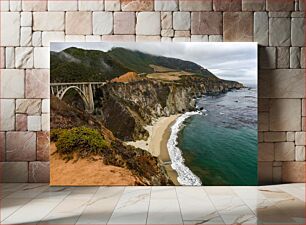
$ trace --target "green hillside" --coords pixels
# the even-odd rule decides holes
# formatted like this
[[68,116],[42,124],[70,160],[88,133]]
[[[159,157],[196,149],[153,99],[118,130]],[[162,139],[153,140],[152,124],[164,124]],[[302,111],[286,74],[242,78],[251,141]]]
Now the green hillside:
[[104,81],[112,79],[130,71],[138,73],[153,73],[154,71],[151,65],[154,65],[171,69],[177,71],[184,71],[192,73],[195,75],[210,77],[216,77],[212,73],[195,63],[174,58],[153,55],[137,51],[135,51],[123,48],[114,48],[107,52],[95,50],[88,50],[72,47],[59,52],[51,52],[50,60],[51,62],[51,82],[69,82]]
[[191,72],[197,75],[210,76],[214,76],[212,73],[197,64],[192,62],[179,59],[152,55],[148,54],[138,51],[134,51],[123,48],[114,48],[107,53],[122,64],[136,72],[141,73],[150,73],[154,72],[150,65],[156,65],[161,66],[178,71],[183,71]]
[[116,61],[111,58],[108,54],[102,51],[92,50],[85,50],[77,48],[70,48],[60,52],[51,52],[51,56],[50,60],[51,64],[51,82],[72,82],[79,81],[77,82],[88,81],[105,81],[121,75],[129,71],[129,69],[120,64]]

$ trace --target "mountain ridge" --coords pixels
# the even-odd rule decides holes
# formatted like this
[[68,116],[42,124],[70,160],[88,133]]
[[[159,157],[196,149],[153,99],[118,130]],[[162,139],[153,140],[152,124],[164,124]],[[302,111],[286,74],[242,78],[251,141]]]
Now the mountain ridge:
[[[51,82],[78,82],[107,81],[104,85],[93,90],[94,102],[94,111],[90,114],[86,112],[84,103],[80,97],[79,93],[72,89],[61,100],[51,95],[51,139],[55,144],[57,157],[63,155],[60,162],[67,158],[72,160],[75,153],[80,158],[102,161],[105,170],[111,166],[130,175],[135,185],[174,185],[168,174],[164,162],[148,151],[124,144],[128,141],[147,140],[150,133],[144,128],[152,124],[157,118],[170,116],[198,110],[196,104],[196,98],[206,95],[216,95],[237,89],[243,88],[243,85],[235,81],[226,81],[218,78],[208,70],[195,63],[174,58],[169,58],[121,48],[114,48],[106,52],[95,50],[86,50],[72,47],[59,52],[51,52]],[[111,176],[115,172],[110,171],[107,175]]]
[[139,74],[143,73],[148,74],[156,72],[151,65],[163,67],[177,71],[183,71],[191,73],[198,76],[211,77],[217,78],[212,72],[193,62],[171,57],[159,56],[146,53],[136,50],[132,50],[120,47],[116,47],[106,52],[98,50],[88,50],[72,47],[59,52],[51,51],[50,55],[51,59],[51,82],[65,82],[86,81],[90,82],[97,81],[107,81],[120,76],[128,72],[135,72]]

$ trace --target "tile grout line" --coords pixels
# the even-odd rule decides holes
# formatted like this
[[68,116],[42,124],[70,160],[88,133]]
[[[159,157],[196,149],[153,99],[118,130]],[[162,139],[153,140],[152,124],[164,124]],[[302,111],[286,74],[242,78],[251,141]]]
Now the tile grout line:
[[57,206],[63,202],[64,202],[65,199],[70,195],[72,191],[70,191],[70,193],[63,198],[61,202],[60,200],[59,203],[49,211],[49,213],[42,218],[39,222],[40,222],[49,216]]
[[28,201],[24,204],[16,209],[10,214],[4,218],[3,219],[1,215],[1,223],[11,216],[17,211],[22,208],[34,199],[28,199]]
[[209,193],[206,191],[204,187],[202,187],[202,188],[207,195],[207,196],[214,208],[219,217],[223,222],[223,224],[226,224],[223,218],[219,212],[219,210],[218,210],[210,197]]
[[150,207],[151,200],[152,188],[151,186],[150,191],[149,200],[147,214],[146,220],[146,224],[148,224],[148,220]]
[[97,187],[96,191],[95,192],[89,200],[87,200],[85,204],[86,204],[86,205],[79,215],[75,223],[76,224],[77,224],[84,211],[85,211],[88,206],[88,204],[94,197],[98,191],[100,187]]
[[[268,13],[268,16],[272,9],[268,9],[268,7],[270,8],[272,5],[269,7],[268,2],[264,0],[263,7],[265,8],[261,10],[250,10],[253,14],[254,16],[254,12],[258,12],[263,11]],[[303,13],[303,9],[302,11],[298,0],[295,0],[294,2],[298,5],[294,5],[293,10],[290,10],[290,14],[294,13],[295,12],[299,12]],[[20,8],[19,5],[17,10],[15,6],[12,10],[10,4],[9,7],[8,12],[12,12],[16,11],[21,13],[25,12],[29,13],[25,10],[24,12],[24,8],[23,4]],[[169,10],[172,14],[175,12],[182,12],[180,4],[178,3],[177,9]],[[34,9],[30,11],[32,19],[31,23],[32,30],[34,27],[33,23],[33,19],[34,13],[39,11],[38,9],[37,11]],[[114,14],[116,10],[114,9],[108,9],[108,11],[105,7],[105,1],[103,7],[101,11],[104,12],[110,11]],[[267,23],[268,29],[268,42],[270,42],[270,35],[271,29],[270,31],[269,23],[270,17],[268,17],[268,25]],[[49,11],[49,6],[47,5],[45,10],[40,10],[47,13],[52,12],[54,12],[54,9]],[[64,16],[64,27],[65,25],[63,32],[66,33],[66,16]],[[122,12],[122,3],[121,5],[119,0],[119,12]],[[19,45],[11,47],[14,49],[19,48],[21,44],[19,41]],[[76,12],[83,12],[80,9],[79,5],[77,5],[77,9]],[[282,46],[272,46],[268,43],[268,45],[264,47],[266,47],[271,46],[269,47],[275,47],[277,48]],[[244,11],[241,7],[241,11],[235,11],[238,13],[244,13]],[[153,11],[151,12],[156,12],[159,11],[155,9],[155,4],[153,7]],[[274,176],[273,167],[274,169],[273,164],[272,167],[272,182],[273,180],[273,174]],[[213,9],[207,10],[210,12],[218,12]],[[93,13],[94,12],[100,11],[100,10],[88,10]],[[37,32],[43,33],[44,32],[48,32],[43,29],[42,30]],[[33,42],[28,46],[35,48],[35,46],[33,46]],[[288,45],[288,49],[292,47],[292,41],[291,42],[289,47]],[[6,66],[6,61],[3,68],[3,69],[7,69]],[[3,46],[3,47],[6,51],[6,48],[11,46]],[[20,25],[21,29],[22,27],[26,27],[28,26],[22,25]],[[292,27],[290,27],[291,36],[292,35]],[[64,10],[65,15],[69,10]],[[6,137],[8,131],[4,131]],[[20,19],[22,18],[22,14],[19,14]],[[190,9],[189,12],[196,12],[194,11]],[[19,32],[19,36],[22,36],[21,32]],[[224,22],[220,25],[224,26]],[[136,31],[134,35],[135,36],[137,36]],[[289,67],[285,69],[293,69]],[[222,27],[222,32],[224,29],[224,27]],[[290,26],[292,26],[292,23],[290,23]],[[40,44],[40,47],[42,47],[42,44]],[[278,59],[277,55],[275,59]],[[275,69],[278,69],[277,65]],[[15,98],[15,101],[19,99]],[[269,118],[271,114],[269,112]],[[184,9],[183,7],[183,13],[184,11],[185,7]],[[73,12],[76,10],[70,10],[73,11]],[[292,21],[292,15],[290,18],[291,18]],[[16,68],[14,65],[13,68]],[[281,11],[285,11],[287,10],[283,10]],[[253,24],[254,26],[254,22],[253,20]],[[102,39],[102,35],[100,35],[101,37]],[[290,36],[290,40],[292,40]],[[27,70],[29,69],[25,69],[25,71]],[[303,130],[302,128],[302,132],[304,132]],[[297,7],[297,9],[294,8]],[[223,10],[222,13],[224,13]],[[30,176],[30,174],[27,175]],[[113,22],[114,24],[114,19]],[[93,27],[93,22],[92,25]],[[33,32],[34,34],[34,29]],[[34,70],[34,65],[33,68]],[[297,98],[292,98],[295,99]],[[303,114],[302,117],[303,119]],[[15,125],[16,127],[16,122]],[[270,165],[269,168],[270,170]],[[29,172],[29,167],[28,170]],[[6,56],[5,59],[6,60]],[[15,61],[14,64],[15,65]]]
[[122,192],[115,205],[113,209],[112,213],[108,219],[106,223],[107,224],[108,224],[110,220],[113,215],[116,208],[120,200],[124,194],[124,193],[126,189],[126,188],[125,186]]
[[[0,199],[5,199],[6,198],[10,195],[21,190],[21,189],[25,188],[30,184],[28,183],[22,183],[24,184],[20,185],[20,187],[19,187],[14,191],[10,193],[6,196],[2,198]],[[6,183],[1,183],[2,185]],[[2,191],[1,194],[2,194],[3,190],[0,191]],[[12,184],[11,182],[10,184]],[[2,195],[0,196],[2,197]]]
[[[44,192],[45,192],[45,191],[47,188],[45,190],[37,194],[35,197],[29,198],[30,200],[22,206],[17,209],[3,220],[1,220],[1,223],[6,220],[12,216],[17,212],[22,209],[26,206],[30,204],[29,203],[36,199],[38,195],[39,195]],[[31,183],[26,183],[28,184],[24,187],[23,187],[23,190],[29,190],[34,189],[38,187],[42,187],[43,186],[39,186],[29,189],[24,189],[25,188],[31,184]],[[22,188],[19,189],[19,190],[12,193],[11,194],[15,193],[21,190]],[[34,183],[32,183],[32,184],[36,184]],[[14,198],[17,199],[19,198]]]
[[175,187],[174,186],[176,196],[176,200],[177,200],[180,211],[181,218],[183,225],[184,223],[184,222],[181,208],[180,203],[177,192],[177,188]]
[[[257,216],[257,213],[252,210],[249,206],[244,200],[243,198],[238,195],[232,187],[230,187],[232,190],[238,197],[245,205],[250,211],[254,214],[257,221],[259,220]],[[258,186],[254,186],[256,187],[256,191],[257,195],[259,191],[258,188],[257,190]],[[264,195],[264,199],[267,200],[267,199]],[[257,203],[256,206],[256,210],[258,209],[257,207]]]
[[[23,207],[31,201],[33,200],[33,198],[29,198],[29,200],[24,204],[16,209],[10,214],[3,219],[1,214],[1,218],[0,219],[1,223],[9,217],[13,215],[15,212]],[[9,199],[8,196],[19,191],[23,188],[27,187],[28,185],[23,186],[25,187],[21,186],[15,191],[11,193],[7,196],[2,199],[1,198],[0,204],[1,202],[2,201],[7,198],[7,199]]]

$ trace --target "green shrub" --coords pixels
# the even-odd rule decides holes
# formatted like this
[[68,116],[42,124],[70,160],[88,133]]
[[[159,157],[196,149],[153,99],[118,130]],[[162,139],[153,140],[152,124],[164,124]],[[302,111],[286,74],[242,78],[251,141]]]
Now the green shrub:
[[108,143],[99,132],[100,131],[92,129],[85,127],[76,127],[78,128],[67,129],[63,129],[59,132],[54,132],[57,134],[53,136],[55,136],[58,138],[56,143],[57,151],[63,157],[68,160],[72,159],[75,153],[80,157],[83,158],[85,157],[100,154],[98,155],[110,154],[110,149]]
[[58,138],[59,140],[60,134],[65,130],[58,128],[56,129],[51,129],[50,134],[50,138],[51,142],[57,142]]

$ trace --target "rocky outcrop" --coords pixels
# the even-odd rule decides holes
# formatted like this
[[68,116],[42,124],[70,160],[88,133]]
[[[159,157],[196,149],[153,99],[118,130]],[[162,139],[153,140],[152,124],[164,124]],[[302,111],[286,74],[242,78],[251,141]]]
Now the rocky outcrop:
[[111,82],[130,82],[135,81],[140,79],[137,73],[133,72],[129,72],[125,74],[124,74],[119,77],[117,77],[111,80]]
[[[72,131],[69,129],[84,126],[94,130],[98,130],[103,138],[108,144],[108,150],[100,153],[101,159],[105,165],[110,165],[126,169],[128,171],[139,181],[138,185],[173,185],[173,182],[171,181],[158,158],[153,156],[147,151],[130,146],[125,145],[122,141],[116,138],[111,131],[104,127],[104,125],[95,117],[60,100],[55,97],[51,97],[51,118],[52,122],[51,139],[56,145],[57,139],[63,130]],[[89,160],[92,155],[87,156]],[[87,180],[85,176],[83,180]]]
[[[51,141],[58,142],[58,152],[62,149],[69,149],[70,155],[79,154],[83,157],[94,154],[99,156],[105,165],[110,165],[126,169],[133,174],[138,185],[173,185],[159,159],[153,156],[147,151],[126,145],[122,142],[147,139],[149,133],[143,128],[156,118],[196,110],[196,98],[205,94],[214,95],[236,88],[240,88],[243,86],[236,82],[220,80],[208,70],[195,63],[179,59],[152,55],[145,53],[122,48],[114,48],[107,52],[74,48],[69,48],[59,53],[51,52],[51,82],[82,82],[103,81],[108,82],[103,86],[94,90],[94,97],[95,111],[93,115],[85,112],[83,104],[78,93],[69,92],[62,101],[52,96],[51,101]],[[71,142],[72,128],[81,128],[88,128],[99,132],[97,136],[101,135],[103,140],[95,138],[91,135],[78,130],[75,134],[82,134],[90,138],[90,142],[83,142],[84,146],[81,150],[79,140],[87,139],[77,135]],[[67,148],[67,144],[73,145],[73,149]],[[66,156],[68,151],[62,151]]]
[[216,94],[243,87],[242,85],[236,82],[198,76],[187,76],[178,81],[169,82],[147,79],[126,83],[109,83],[97,91],[97,99],[95,105],[97,117],[101,120],[106,127],[112,131],[115,136],[122,140],[127,141],[145,139],[148,137],[148,133],[143,127],[150,124],[153,118],[157,118],[163,116],[167,116],[179,113],[183,113],[189,111],[194,111],[196,108],[195,98],[207,94]]

